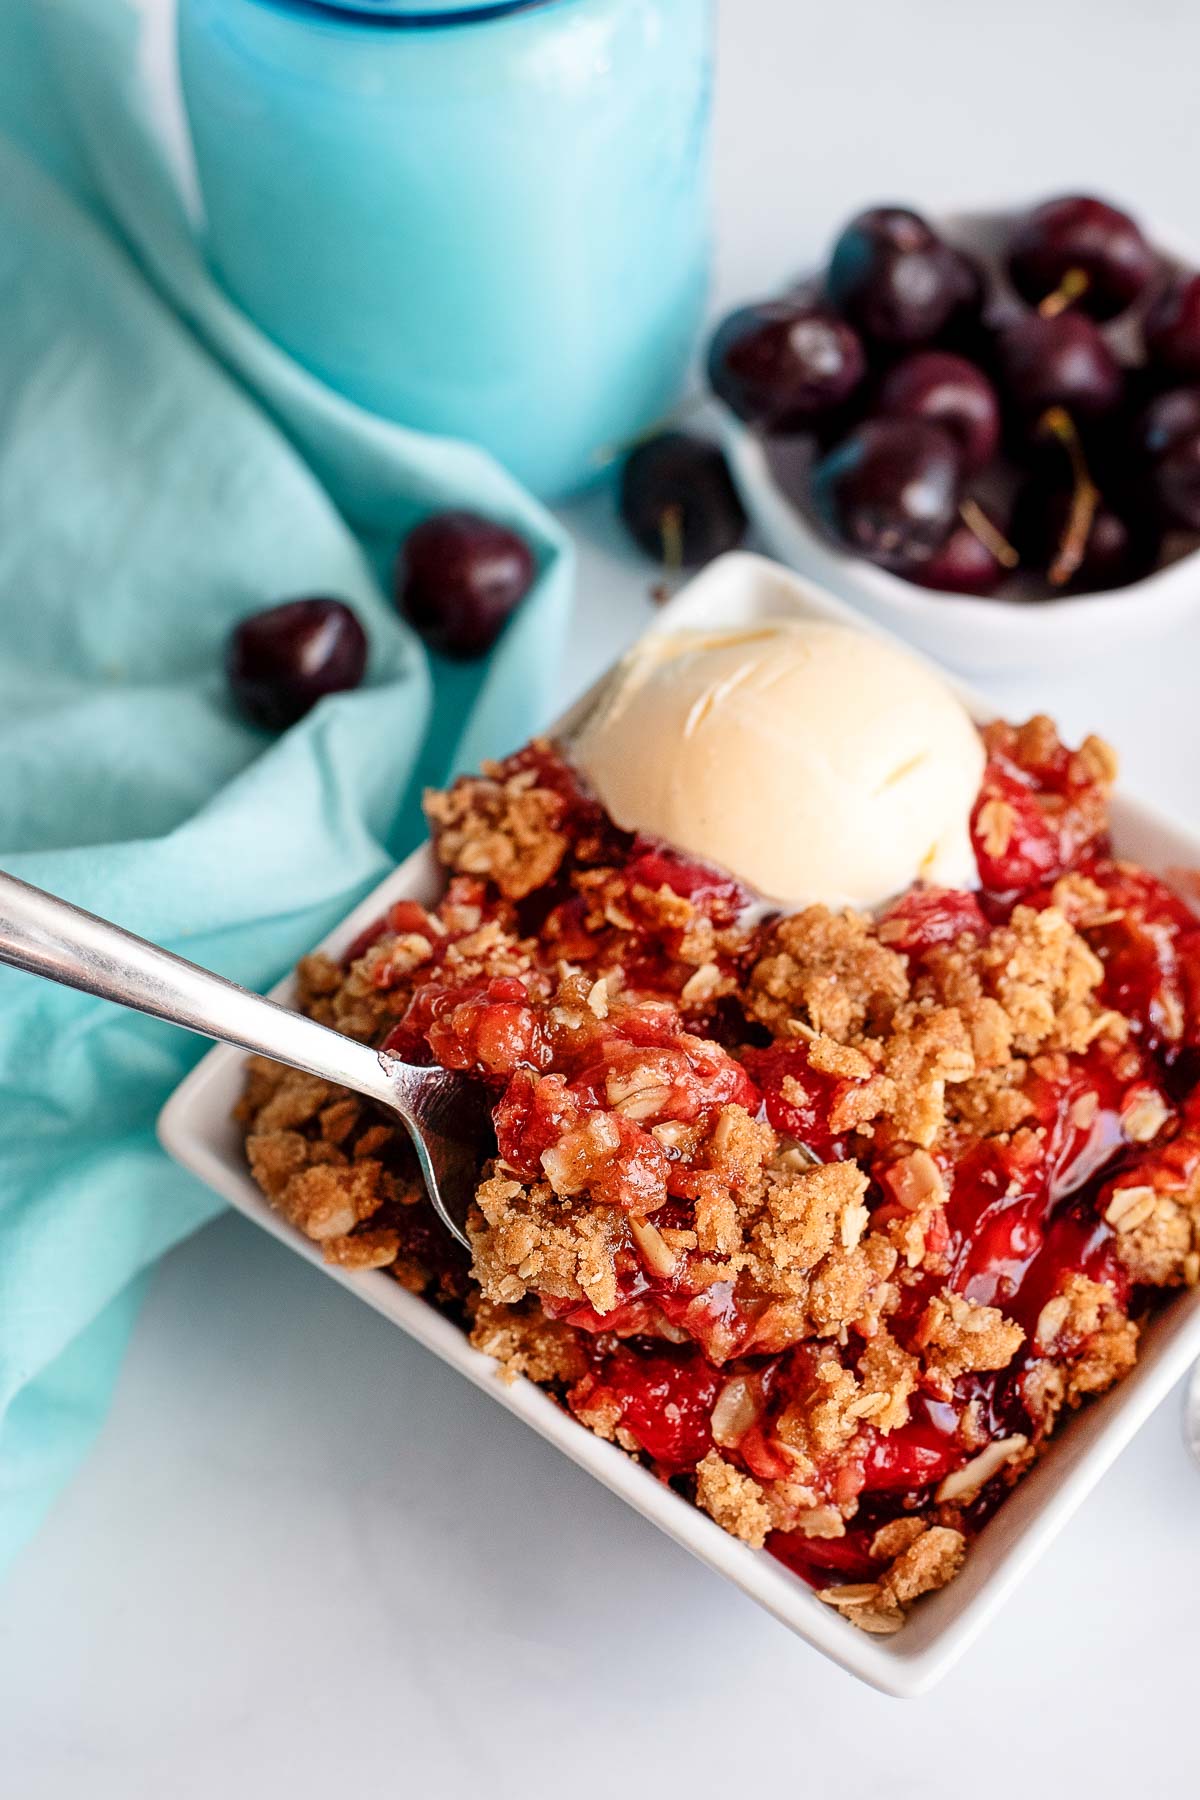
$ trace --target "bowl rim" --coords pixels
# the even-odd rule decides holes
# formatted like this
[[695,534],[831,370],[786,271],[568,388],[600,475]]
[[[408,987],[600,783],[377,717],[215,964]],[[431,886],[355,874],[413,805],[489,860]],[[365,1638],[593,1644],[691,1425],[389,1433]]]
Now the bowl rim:
[[[964,1572],[945,1589],[926,1598],[902,1631],[891,1637],[869,1637],[818,1600],[809,1585],[769,1555],[738,1542],[616,1446],[602,1441],[526,1378],[506,1384],[492,1359],[473,1349],[461,1329],[424,1299],[409,1293],[383,1271],[351,1272],[325,1264],[319,1249],[273,1212],[249,1174],[230,1109],[242,1086],[243,1054],[220,1045],[209,1051],[171,1095],[158,1118],[158,1137],[164,1149],[232,1203],[238,1211],[449,1363],[716,1572],[725,1576],[801,1638],[859,1679],[894,1697],[923,1694],[947,1673],[1060,1531],[1140,1425],[1200,1353],[1200,1290],[1180,1293],[1158,1315],[1139,1363],[1125,1380],[1079,1415],[974,1542]],[[825,618],[897,642],[892,635],[809,581],[764,558],[739,551],[718,560],[688,584],[657,614],[646,635],[677,629],[713,629],[781,616]],[[431,900],[441,883],[431,844],[426,839],[316,946],[338,955],[388,905],[402,896]],[[1165,867],[1200,862],[1200,835],[1123,795],[1121,811],[1128,826],[1161,846]],[[561,729],[595,702],[616,662],[549,729]],[[981,722],[995,710],[955,678],[938,671]],[[291,974],[270,989],[286,1005],[295,999]]]
[[[846,550],[819,530],[774,480],[766,454],[763,435],[736,417],[728,407],[714,399],[720,415],[720,428],[735,465],[749,483],[768,492],[792,517],[797,533],[818,547],[850,588],[856,587],[878,605],[924,625],[930,610],[948,624],[1005,626],[1069,616],[1083,625],[1092,619],[1109,621],[1142,611],[1176,585],[1176,577],[1200,556],[1200,543],[1165,565],[1119,588],[1055,595],[1035,601],[1004,595],[972,595],[959,591],[929,590]],[[934,227],[954,239],[954,233],[1002,223],[1026,209],[1009,204],[942,207],[929,215]],[[1189,249],[1183,232],[1143,218],[1140,225],[1153,250],[1172,271],[1200,267],[1200,253]],[[1180,610],[1188,610],[1180,593]],[[1200,604],[1200,583],[1195,604]]]

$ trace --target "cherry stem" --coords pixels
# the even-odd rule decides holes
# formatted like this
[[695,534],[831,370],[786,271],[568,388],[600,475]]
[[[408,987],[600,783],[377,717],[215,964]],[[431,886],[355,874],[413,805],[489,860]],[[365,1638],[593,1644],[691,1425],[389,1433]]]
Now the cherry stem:
[[984,546],[1001,566],[1007,569],[1015,569],[1019,563],[1019,553],[1003,535],[995,524],[974,499],[968,498],[961,503],[959,510],[961,519],[967,528]]
[[1040,303],[1037,310],[1042,317],[1050,319],[1057,317],[1083,296],[1091,285],[1091,279],[1087,272],[1080,268],[1071,268],[1065,274],[1058,288],[1044,298]]
[[666,569],[675,574],[683,569],[683,511],[679,503],[664,507],[659,518],[659,526],[662,549],[662,561]]
[[1049,568],[1048,578],[1052,586],[1063,586],[1080,569],[1101,495],[1091,477],[1076,426],[1064,407],[1050,407],[1041,417],[1037,427],[1039,434],[1054,436],[1065,448],[1071,463],[1073,486],[1070,509],[1056,555]]

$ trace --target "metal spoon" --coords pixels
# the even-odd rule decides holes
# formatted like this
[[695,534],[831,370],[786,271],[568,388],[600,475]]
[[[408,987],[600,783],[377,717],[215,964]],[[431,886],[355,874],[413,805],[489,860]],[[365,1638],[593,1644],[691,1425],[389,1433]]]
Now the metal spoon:
[[367,1046],[224,979],[52,895],[0,871],[0,962],[118,1003],[353,1090],[399,1117],[412,1140],[433,1206],[444,1226],[468,1248],[464,1226],[483,1160],[492,1146],[489,1101],[482,1084],[436,1067],[418,1067]]

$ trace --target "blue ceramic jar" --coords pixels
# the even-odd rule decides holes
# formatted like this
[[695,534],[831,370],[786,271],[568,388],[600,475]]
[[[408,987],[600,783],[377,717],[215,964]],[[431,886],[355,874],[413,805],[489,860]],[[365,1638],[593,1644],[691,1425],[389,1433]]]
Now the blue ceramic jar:
[[340,392],[401,423],[480,442],[540,494],[556,498],[584,484],[617,448],[667,409],[676,395],[703,311],[708,265],[708,148],[712,31],[711,0],[441,0],[179,0],[180,65],[214,269],[230,293],[269,335]]

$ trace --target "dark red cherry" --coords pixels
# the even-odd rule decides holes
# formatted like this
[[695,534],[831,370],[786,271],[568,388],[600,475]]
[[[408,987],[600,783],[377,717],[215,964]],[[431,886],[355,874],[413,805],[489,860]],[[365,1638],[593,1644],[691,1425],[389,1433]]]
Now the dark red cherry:
[[860,425],[815,465],[810,481],[814,508],[835,538],[848,549],[889,568],[905,572],[925,561],[944,544],[956,521],[962,478],[961,457],[953,437],[942,427],[919,418],[877,418]]
[[427,517],[410,532],[399,551],[394,572],[394,599],[400,612],[431,647],[459,661],[479,656],[491,648],[509,618],[530,589],[537,571],[534,556],[525,540],[508,527],[468,511],[448,511]]
[[1009,572],[992,552],[966,524],[959,522],[939,549],[932,556],[909,572],[912,579],[925,588],[944,592],[983,596],[993,594]]
[[1188,531],[1200,531],[1200,431],[1193,430],[1176,437],[1159,457],[1149,475],[1149,485],[1165,522]]
[[985,322],[988,300],[988,279],[983,266],[975,257],[955,246],[946,246],[948,278],[955,292],[954,305],[935,339],[936,346],[965,356],[970,360],[977,360],[979,347],[986,342],[987,330]]
[[1154,460],[1184,435],[1200,430],[1200,385],[1170,389],[1152,398],[1135,419],[1132,432],[1132,444],[1145,459]]
[[1144,340],[1148,357],[1152,364],[1169,374],[1191,380],[1200,379],[1200,274],[1175,276],[1157,297],[1147,312],[1144,323]]
[[740,545],[747,527],[747,518],[723,453],[716,444],[676,430],[661,434],[634,448],[622,469],[618,501],[621,516],[632,538],[647,555],[668,567],[695,568]]
[[[1051,593],[1073,594],[1104,591],[1126,585],[1151,572],[1159,546],[1158,532],[1143,511],[1120,511],[1103,499],[1098,498],[1073,572],[1064,580],[1050,582]],[[1009,532],[1025,567],[1049,575],[1061,553],[1071,527],[1074,494],[1065,487],[1047,487],[1033,480],[1018,493]]]
[[1097,418],[1117,407],[1124,391],[1122,371],[1095,322],[1079,313],[1066,312],[1051,318],[1032,313],[1010,324],[999,336],[998,348],[1002,393],[1026,420],[1035,421],[1048,407],[1061,406],[1079,421]]
[[947,246],[947,270],[955,291],[954,311],[950,324],[976,321],[982,316],[987,300],[987,279],[983,265],[976,257],[955,246]]
[[860,384],[866,371],[866,356],[856,331],[843,319],[825,307],[784,299],[744,307],[727,318],[714,336],[708,358],[709,381],[714,392],[743,420],[769,430],[798,430],[845,403]]
[[226,645],[225,667],[233,698],[246,719],[267,730],[280,731],[297,722],[325,695],[357,688],[365,672],[368,650],[367,636],[355,613],[340,600],[313,597],[291,600],[249,616],[234,626]]
[[878,411],[888,415],[924,418],[947,429],[958,443],[965,472],[974,473],[991,460],[999,444],[1001,424],[999,404],[995,390],[980,369],[962,357],[946,351],[934,350],[913,353],[895,365],[886,375],[879,392]]
[[883,345],[916,347],[934,339],[966,298],[963,263],[919,215],[905,208],[883,207],[860,212],[845,228],[835,243],[827,278],[827,289],[831,303],[867,337]]
[[1105,320],[1118,315],[1143,295],[1155,273],[1157,259],[1142,233],[1131,217],[1101,200],[1085,196],[1068,196],[1044,202],[1018,222],[1009,241],[1008,270],[1018,294],[1035,306],[1047,302],[1075,306],[1096,319]]

